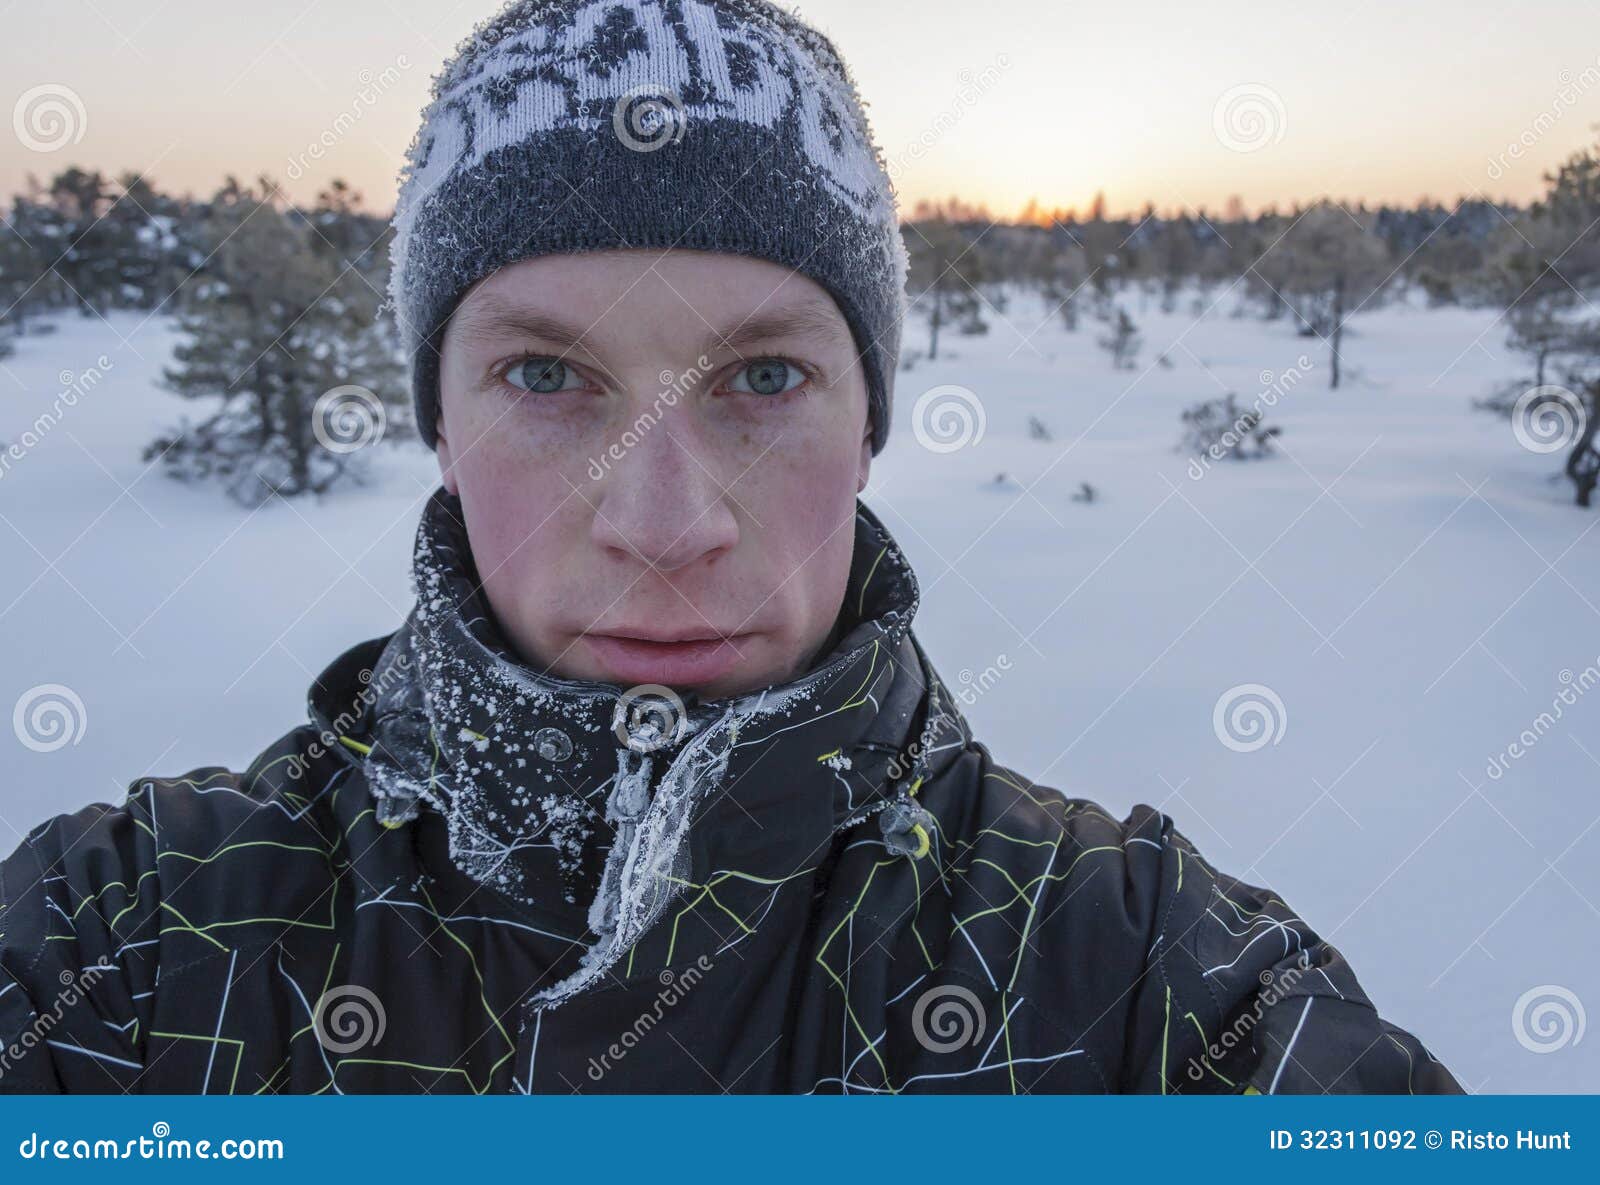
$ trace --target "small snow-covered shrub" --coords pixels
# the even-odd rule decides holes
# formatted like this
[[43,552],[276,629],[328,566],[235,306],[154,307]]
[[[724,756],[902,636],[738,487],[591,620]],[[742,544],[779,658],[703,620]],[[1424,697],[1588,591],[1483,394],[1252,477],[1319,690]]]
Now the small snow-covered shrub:
[[1180,451],[1213,461],[1261,459],[1272,454],[1272,442],[1281,432],[1281,428],[1265,426],[1263,412],[1258,408],[1240,408],[1234,394],[1203,401],[1182,412],[1183,436],[1179,446]]

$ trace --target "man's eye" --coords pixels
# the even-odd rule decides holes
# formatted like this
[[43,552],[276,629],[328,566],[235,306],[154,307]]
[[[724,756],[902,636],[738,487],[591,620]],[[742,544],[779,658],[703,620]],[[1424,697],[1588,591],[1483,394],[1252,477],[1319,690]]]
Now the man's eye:
[[784,394],[804,384],[808,376],[798,368],[778,359],[763,359],[748,364],[735,375],[728,389],[734,392],[770,396]]
[[534,393],[552,393],[564,390],[580,389],[583,385],[582,379],[559,359],[547,357],[535,357],[521,360],[510,367],[505,374],[505,379],[511,386]]

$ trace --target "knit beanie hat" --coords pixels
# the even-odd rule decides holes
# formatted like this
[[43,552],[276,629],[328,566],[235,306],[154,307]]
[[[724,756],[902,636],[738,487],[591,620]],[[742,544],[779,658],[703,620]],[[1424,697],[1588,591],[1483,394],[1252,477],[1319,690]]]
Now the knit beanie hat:
[[438,76],[401,176],[391,251],[390,295],[411,364],[417,427],[430,448],[436,441],[440,349],[444,327],[469,286],[510,263],[546,254],[617,248],[689,249],[740,254],[772,261],[814,279],[833,296],[852,331],[867,380],[874,452],[885,442],[904,309],[907,257],[899,231],[893,189],[853,82],[830,42],[799,19],[764,0],[514,0],[466,39]]

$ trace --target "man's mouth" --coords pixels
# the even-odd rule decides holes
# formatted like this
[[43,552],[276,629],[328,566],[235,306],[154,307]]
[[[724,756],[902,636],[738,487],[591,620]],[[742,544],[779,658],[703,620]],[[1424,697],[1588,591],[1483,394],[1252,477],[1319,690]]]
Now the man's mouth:
[[628,685],[655,683],[673,687],[693,688],[710,683],[727,674],[741,659],[741,648],[753,638],[751,634],[718,635],[705,632],[698,636],[650,637],[625,633],[585,632],[581,640],[600,665],[607,681]]

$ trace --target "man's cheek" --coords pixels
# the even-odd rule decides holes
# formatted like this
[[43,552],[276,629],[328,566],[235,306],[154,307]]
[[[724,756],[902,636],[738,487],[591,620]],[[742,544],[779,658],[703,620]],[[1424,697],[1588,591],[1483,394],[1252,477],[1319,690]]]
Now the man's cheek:
[[773,468],[762,498],[783,513],[778,521],[789,523],[809,536],[814,548],[842,525],[853,520],[858,465],[856,451],[832,440],[817,443],[825,446],[796,451],[782,468]]
[[497,563],[530,549],[546,564],[561,559],[563,536],[571,534],[583,506],[574,481],[531,450],[487,445],[458,460],[457,476],[473,549],[480,563]]

